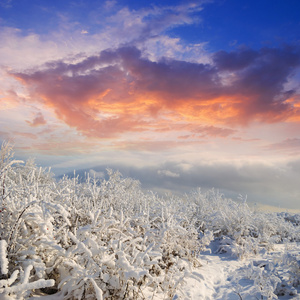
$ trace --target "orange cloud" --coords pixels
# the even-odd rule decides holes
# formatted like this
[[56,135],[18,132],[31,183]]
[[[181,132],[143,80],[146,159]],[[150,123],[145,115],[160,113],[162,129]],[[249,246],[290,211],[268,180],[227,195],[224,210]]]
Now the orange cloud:
[[0,90],[0,111],[1,111],[14,108],[18,106],[17,96],[15,92],[11,91],[6,91]]
[[287,120],[290,122],[295,122],[300,123],[300,95],[295,95],[286,100],[286,101],[284,102],[293,107],[293,113],[289,116]]
[[[87,136],[102,138],[111,138],[126,132],[137,132],[168,129],[165,123],[182,122],[196,124],[210,124],[245,125],[251,121],[276,122],[290,119],[298,120],[299,110],[296,105],[288,100],[296,95],[296,91],[285,91],[284,86],[294,67],[300,64],[300,51],[290,48],[253,50],[249,51],[243,50],[231,53],[221,52],[215,54],[213,65],[165,59],[155,62],[143,57],[141,51],[134,47],[124,47],[114,50],[106,50],[95,56],[89,57],[76,64],[70,64],[60,61],[47,64],[44,69],[12,74],[28,88],[33,99],[39,100],[55,110],[57,117]],[[232,81],[224,83],[224,74],[229,71],[234,74]],[[43,120],[36,119],[36,124]]]

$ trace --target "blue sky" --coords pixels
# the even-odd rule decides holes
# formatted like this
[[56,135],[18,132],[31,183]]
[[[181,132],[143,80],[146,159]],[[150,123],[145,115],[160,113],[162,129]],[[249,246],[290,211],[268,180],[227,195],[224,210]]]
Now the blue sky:
[[[204,41],[209,41],[209,46],[212,51],[233,49],[238,46],[245,46],[253,48],[295,42],[299,41],[299,33],[300,27],[299,14],[300,4],[298,0],[268,0],[256,1],[220,0],[218,1],[203,1],[203,10],[194,12],[192,15],[198,22],[170,29],[168,31],[171,36],[178,37],[189,43],[200,43]],[[101,23],[101,18],[115,12],[122,7],[127,7],[131,10],[139,10],[147,8],[172,6],[176,3],[183,6],[186,1],[97,1],[49,1],[31,0],[15,1],[2,1],[1,14],[1,26],[16,27],[28,32],[35,32],[41,34],[46,34],[59,27],[62,16],[82,25],[93,32]]]
[[226,196],[236,198],[240,194],[248,194],[248,202],[279,207],[299,208],[300,193],[298,179],[300,175],[300,40],[300,2],[295,0],[251,1],[222,0],[216,1],[73,1],[1,0],[0,8],[0,141],[9,140],[15,144],[16,155],[21,158],[35,157],[39,165],[52,167],[57,175],[77,169],[93,170],[101,177],[106,167],[118,169],[124,174],[140,180],[143,187],[160,191],[186,192],[199,186],[205,189],[219,188]]
[[300,28],[299,16],[297,12],[300,8],[300,1],[283,1],[279,0],[271,1],[232,1],[220,1],[218,4],[214,3],[207,4],[205,8],[205,18],[202,33],[205,39],[209,40],[215,51],[221,49],[226,50],[231,49],[239,45],[257,49],[266,46],[277,46],[281,43],[297,42],[299,39],[297,32]]

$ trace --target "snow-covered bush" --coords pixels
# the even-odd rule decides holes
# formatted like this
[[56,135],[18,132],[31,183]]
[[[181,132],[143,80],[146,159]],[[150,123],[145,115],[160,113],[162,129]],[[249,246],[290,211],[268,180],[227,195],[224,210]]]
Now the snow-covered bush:
[[[99,182],[94,178],[87,177],[85,181],[80,182],[78,177],[70,178],[64,177],[58,182],[54,180],[49,170],[37,168],[32,160],[23,165],[18,161],[13,160],[12,148],[7,143],[2,147],[1,178],[1,238],[0,250],[1,256],[1,267],[5,274],[1,292],[6,295],[15,295],[18,299],[27,298],[32,293],[30,289],[40,289],[44,294],[54,293],[57,299],[117,299],[121,298],[132,299],[144,299],[146,294],[151,296],[158,294],[171,298],[180,291],[180,287],[193,268],[201,265],[196,255],[208,245],[213,237],[210,232],[199,233],[195,218],[191,218],[178,199],[171,204],[153,194],[144,194],[137,181],[129,178],[123,178],[120,173],[108,170],[109,179]],[[17,270],[22,276],[17,280]],[[24,292],[20,293],[26,284]]]
[[[264,258],[258,261],[252,261],[233,275],[232,281],[239,287],[239,294],[242,298],[250,295],[254,296],[258,299],[277,299],[281,296],[294,296],[298,294],[297,289],[300,284],[300,252],[297,244],[290,243],[285,246],[290,248],[271,256],[263,255]],[[250,288],[243,290],[239,283],[248,279]],[[246,286],[245,281],[243,286]]]
[[296,214],[284,212],[280,212],[282,213],[278,213],[278,216],[283,217],[286,221],[290,222],[295,226],[299,226],[300,224],[300,214]]
[[220,246],[217,252],[229,252],[240,258],[245,258],[251,255],[257,254],[264,248],[268,250],[272,250],[274,244],[288,240],[291,241],[300,241],[300,228],[293,223],[286,219],[286,216],[274,213],[258,212],[250,209],[245,199],[241,197],[238,201],[227,199],[217,191],[213,190],[203,193],[198,189],[187,195],[187,199],[191,204],[193,213],[199,225],[199,230],[208,230],[213,231],[215,238],[220,239]]
[[[40,279],[35,281],[29,282],[31,272],[34,267],[29,263],[25,269],[21,269],[21,273],[18,269],[14,270],[10,277],[8,279],[8,268],[9,262],[7,258],[6,247],[7,249],[7,242],[4,240],[0,240],[0,262],[1,270],[0,275],[1,273],[0,286],[0,299],[17,299],[21,299],[30,295],[31,290],[45,288],[53,286],[55,284],[54,280],[48,280]],[[20,278],[18,281],[17,279],[20,272]]]
[[[200,267],[199,253],[205,250],[213,239],[219,239],[220,245],[219,252],[229,252],[241,258],[259,253],[263,249],[271,249],[273,244],[286,240],[300,241],[299,226],[283,215],[259,213],[251,210],[243,199],[237,202],[225,198],[215,190],[204,193],[198,190],[184,197],[169,196],[162,198],[152,193],[143,192],[138,181],[128,178],[123,178],[119,172],[107,170],[108,178],[101,180],[87,176],[84,181],[75,175],[71,178],[65,177],[56,182],[49,170],[37,167],[32,159],[24,163],[14,160],[12,148],[9,144],[4,144],[0,153],[0,265],[1,275],[0,296],[20,299],[50,294],[52,299],[151,299],[160,296],[166,299],[180,297],[181,287],[189,276],[193,277],[193,268]],[[287,257],[282,260],[292,275],[289,279],[279,278],[295,285],[299,277],[298,257]],[[253,266],[251,278],[257,277],[265,285],[270,284],[264,281],[265,273]],[[272,293],[278,293],[273,288]],[[275,286],[274,279],[271,283]]]

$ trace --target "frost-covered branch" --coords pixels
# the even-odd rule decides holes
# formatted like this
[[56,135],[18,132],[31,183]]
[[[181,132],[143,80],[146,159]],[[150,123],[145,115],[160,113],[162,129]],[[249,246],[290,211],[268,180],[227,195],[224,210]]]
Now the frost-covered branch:
[[6,275],[8,272],[8,265],[9,263],[7,257],[7,244],[6,240],[0,240],[0,259],[1,273],[2,275]]

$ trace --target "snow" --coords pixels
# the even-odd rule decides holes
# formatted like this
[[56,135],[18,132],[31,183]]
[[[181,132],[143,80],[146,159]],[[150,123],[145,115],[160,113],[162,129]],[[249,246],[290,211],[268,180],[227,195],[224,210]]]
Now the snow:
[[[233,257],[229,253],[217,254],[208,252],[199,256],[200,259],[203,265],[192,273],[195,278],[187,278],[182,295],[177,297],[180,299],[201,300],[234,300],[241,299],[245,300],[260,299],[255,295],[250,295],[253,291],[254,285],[253,281],[245,279],[241,280],[237,283],[235,277],[240,273],[243,268],[247,268],[249,264],[270,261],[279,254],[284,252],[284,245],[276,245],[276,250],[260,255],[253,256],[243,260]],[[278,299],[300,299],[300,290],[298,287],[298,295],[290,295],[278,296]],[[219,243],[213,242],[211,246],[212,252],[217,250],[216,245]],[[299,248],[299,244],[294,244],[294,248]],[[268,298],[260,298],[264,300]]]
[[6,256],[7,256],[6,252],[7,246],[7,242],[4,240],[0,240],[0,259],[1,273],[4,275],[8,273],[8,260]]
[[51,279],[49,280],[48,280],[41,279],[34,282],[27,283],[21,284],[11,287],[6,287],[4,292],[1,288],[0,291],[0,292],[11,293],[15,293],[22,292],[28,290],[35,289],[39,289],[53,286],[55,283],[55,281]]
[[230,280],[233,273],[238,269],[247,264],[247,261],[240,261],[225,254],[211,254],[207,253],[209,254],[204,254],[199,257],[203,265],[199,268],[193,272],[193,276],[198,279],[191,278],[187,280],[187,283],[184,289],[187,291],[187,299],[196,300],[207,299],[240,299],[235,292],[234,294],[234,287]]
[[205,193],[198,189],[182,197],[168,196],[162,198],[152,193],[144,193],[133,179],[122,177],[120,173],[108,170],[109,179],[100,181],[82,180],[64,177],[59,183],[47,172],[29,162],[23,166],[8,162],[11,156],[0,153],[0,173],[5,175],[0,182],[5,188],[1,203],[6,209],[0,212],[0,263],[1,267],[0,300],[25,299],[55,300],[87,299],[182,300],[269,299],[300,299],[300,215],[268,213],[252,211],[244,200],[234,201],[223,197],[218,191],[212,190]]
[[103,298],[103,294],[102,290],[98,287],[95,281],[91,278],[92,279],[90,279],[92,283],[95,290],[97,300],[102,300]]

